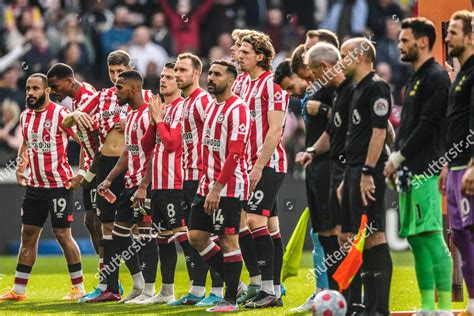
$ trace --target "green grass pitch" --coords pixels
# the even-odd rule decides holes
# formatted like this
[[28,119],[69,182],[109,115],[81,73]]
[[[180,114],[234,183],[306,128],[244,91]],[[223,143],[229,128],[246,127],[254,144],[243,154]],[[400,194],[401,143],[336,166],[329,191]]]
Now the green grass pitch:
[[[69,291],[70,283],[64,258],[60,256],[38,257],[28,284],[28,300],[21,302],[0,302],[0,315],[19,315],[50,314],[58,313],[62,315],[83,314],[102,314],[106,315],[127,314],[194,315],[209,315],[204,308],[188,307],[169,307],[161,305],[143,306],[132,306],[113,303],[101,304],[80,304],[73,302],[64,302],[60,299]],[[394,268],[392,282],[390,307],[392,311],[416,310],[419,305],[419,297],[411,252],[406,252],[392,254]],[[314,289],[314,282],[311,278],[312,257],[310,252],[306,252],[303,256],[298,277],[289,278],[285,282],[288,295],[282,299],[285,307],[260,310],[256,311],[241,309],[239,313],[244,313],[250,315],[279,315],[287,313],[289,309],[302,303]],[[0,256],[0,290],[6,290],[13,285],[16,257],[10,256]],[[83,259],[83,266],[86,290],[91,290],[97,283],[94,277],[97,261],[96,257],[86,255]],[[188,279],[182,254],[179,258],[176,274],[175,293],[177,297],[185,293],[189,286]],[[121,269],[121,280],[127,293],[131,287],[131,279],[127,269],[123,263]],[[464,309],[466,302],[461,303],[453,303],[453,309]],[[248,282],[248,273],[243,270],[242,279]],[[158,291],[161,279],[158,270],[157,285]],[[210,280],[208,279],[208,291],[210,286]]]

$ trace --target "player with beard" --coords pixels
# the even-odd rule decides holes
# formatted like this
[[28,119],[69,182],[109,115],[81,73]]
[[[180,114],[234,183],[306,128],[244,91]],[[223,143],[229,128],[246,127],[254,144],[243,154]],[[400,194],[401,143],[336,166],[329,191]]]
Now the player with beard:
[[349,109],[349,119],[344,150],[347,167],[342,185],[341,239],[346,240],[353,234],[357,233],[359,229],[362,215],[366,213],[372,232],[367,236],[363,253],[363,262],[360,275],[364,285],[365,314],[379,313],[385,315],[389,315],[389,299],[392,270],[392,263],[389,250],[385,236],[385,217],[384,196],[386,187],[383,171],[384,164],[387,159],[387,154],[384,150],[387,132],[388,120],[391,107],[391,97],[389,85],[374,73],[373,64],[375,56],[375,48],[368,39],[359,37],[346,41],[341,48],[341,55],[343,62],[344,75],[353,79],[356,85]]
[[[343,72],[338,71],[332,79],[328,79],[328,86],[336,87],[336,91],[332,109],[332,117],[325,130],[315,143],[311,146],[315,150],[302,154],[297,161],[302,165],[308,165],[318,156],[327,153],[329,154],[330,162],[330,185],[328,198],[329,200],[329,212],[339,226],[342,221],[341,214],[341,208],[337,198],[337,189],[342,181],[346,167],[345,163],[344,148],[347,129],[349,106],[352,97],[354,86],[351,79],[345,77]],[[339,51],[332,45],[320,41],[305,53],[306,63],[316,78],[320,78],[326,73],[337,67],[342,61]],[[318,291],[318,290],[303,304],[291,311],[298,312],[309,311],[314,303],[314,299]],[[337,269],[342,259],[327,267],[328,273],[328,277],[332,280],[332,276]],[[348,302],[352,303],[355,300],[348,296]],[[354,308],[349,305],[350,312]]]
[[[62,249],[67,262],[72,285],[70,293],[63,298],[67,300],[77,300],[84,295],[83,278],[80,251],[71,233],[71,224],[73,220],[72,207],[73,209],[72,190],[79,185],[78,181],[71,181],[73,177],[72,170],[67,160],[67,150],[68,138],[72,137],[78,140],[71,128],[62,128],[62,122],[67,113],[66,109],[50,100],[50,89],[47,85],[47,77],[43,74],[35,73],[28,77],[26,84],[26,97],[27,109],[21,114],[20,121],[22,133],[24,139],[18,153],[16,175],[18,184],[26,189],[21,211],[22,224],[21,235],[21,241],[13,288],[0,297],[0,301],[10,300],[15,301],[25,300],[27,283],[37,256],[37,248],[42,228],[50,212],[53,232]],[[29,172],[28,178],[23,174],[28,166]]]
[[421,298],[421,315],[435,311],[435,286],[437,291],[439,302],[439,310],[437,314],[451,315],[452,259],[443,236],[441,194],[438,190],[438,176],[441,169],[433,170],[431,163],[444,154],[441,147],[443,122],[446,112],[450,82],[448,74],[434,59],[432,50],[436,37],[435,27],[432,22],[420,17],[403,20],[401,25],[402,30],[399,36],[399,47],[402,61],[411,63],[415,72],[407,83],[399,128],[395,144],[395,151],[390,156],[383,171],[385,176],[395,182],[397,172],[399,182],[408,177],[409,184],[399,186],[400,237],[407,238],[414,255],[417,277]]
[[[118,199],[114,222],[114,227],[112,233],[113,237],[111,245],[113,259],[128,251],[129,257],[122,255],[128,267],[133,280],[133,288],[129,295],[121,301],[126,303],[146,300],[154,295],[154,282],[148,282],[144,280],[138,257],[138,251],[132,250],[131,228],[134,223],[138,223],[141,234],[151,237],[151,210],[148,191],[148,187],[151,180],[151,173],[147,158],[140,142],[148,127],[150,120],[148,104],[144,100],[142,91],[143,79],[137,71],[131,70],[120,73],[115,84],[115,94],[119,105],[123,106],[128,104],[132,111],[128,114],[125,129],[125,149],[114,167],[109,173],[104,181],[98,185],[97,189],[99,194],[109,189],[116,178],[125,172],[125,188]],[[114,285],[118,284],[119,265],[108,271],[107,283]],[[108,293],[86,302],[92,303],[101,302],[103,297],[108,296],[117,299],[121,298],[116,287],[114,292],[108,287]],[[154,258],[158,257],[156,245],[153,238]],[[156,274],[156,263],[153,268],[149,267],[154,271],[153,278]]]
[[[184,96],[182,132],[183,146],[183,172],[184,214],[185,224],[188,225],[191,211],[191,207],[199,185],[199,181],[203,163],[201,154],[202,132],[202,128],[211,98],[204,90],[199,87],[199,80],[202,70],[202,64],[199,58],[195,55],[189,53],[179,54],[175,67],[175,71],[176,81],[179,89],[181,89]],[[201,258],[199,254],[190,246],[186,235],[185,234],[178,240],[183,248],[191,284],[191,288],[189,292],[170,305],[194,305],[198,303],[205,306],[221,300],[223,296],[223,282],[216,272],[211,269],[212,288],[209,296],[205,297],[206,290],[205,287],[207,275],[209,267]],[[214,235],[214,240],[218,239]]]
[[[77,124],[79,128],[90,129],[94,123],[93,117],[99,122],[99,139],[100,143],[99,152],[96,156],[98,162],[96,167],[97,173],[96,183],[101,183],[115,166],[125,147],[124,128],[126,116],[130,109],[129,105],[123,105],[118,104],[114,86],[97,92],[91,97],[78,109],[65,118],[63,125],[69,127]],[[102,227],[103,238],[100,252],[99,273],[107,266],[111,263],[106,260],[111,260],[113,247],[111,247],[113,225],[117,203],[108,203],[102,196],[97,195],[97,207]],[[119,74],[132,68],[130,56],[126,51],[118,50],[110,53],[107,58],[109,78],[114,85]],[[124,291],[120,284],[107,284],[107,273],[101,273],[98,287],[93,291],[87,294],[81,301],[97,298],[108,288],[115,293]],[[124,172],[113,181],[110,189],[115,196],[119,196],[125,186]],[[145,254],[154,253],[156,246],[148,243],[140,250]],[[89,170],[84,180],[92,181],[96,175]],[[143,94],[146,103],[152,94],[150,90],[143,90]],[[105,301],[110,300],[115,302],[116,296],[108,294],[101,298]],[[140,255],[144,258],[152,258],[152,255]],[[90,168],[94,170],[94,162]]]
[[243,98],[249,107],[253,122],[250,131],[250,139],[247,148],[247,154],[250,182],[250,195],[247,212],[247,222],[254,238],[262,279],[262,286],[258,295],[248,302],[245,306],[251,308],[269,307],[282,304],[280,278],[283,259],[283,247],[279,230],[277,199],[277,195],[287,169],[287,157],[281,141],[286,113],[286,105],[285,94],[278,85],[273,82],[273,75],[271,71],[271,62],[275,54],[270,38],[265,34],[258,32],[254,32],[242,39],[242,44],[240,48],[239,61],[242,71],[248,72],[251,80],[243,94]]
[[[202,175],[196,197],[193,203],[189,227],[189,238],[194,248],[198,250],[200,254],[223,278],[226,284],[225,298],[207,311],[212,312],[229,312],[238,310],[236,302],[240,276],[242,268],[242,257],[238,241],[242,201],[247,199],[245,187],[249,185],[245,155],[245,149],[249,139],[250,119],[250,113],[245,103],[230,91],[237,74],[236,68],[232,63],[222,60],[218,60],[211,63],[208,78],[208,91],[215,95],[216,99],[211,101],[203,127],[202,154],[203,163]],[[210,239],[212,233],[219,236],[222,249]]]
[[[447,132],[446,145],[460,144],[470,138],[471,133],[469,129],[473,130],[474,116],[473,102],[474,95],[473,91],[474,87],[474,35],[472,26],[474,22],[473,13],[466,10],[454,12],[451,17],[447,32],[446,40],[449,55],[458,59],[461,68],[453,82],[449,93],[447,113]],[[440,189],[446,192],[449,220],[452,231],[452,238],[461,255],[463,276],[465,280],[468,293],[468,304],[464,315],[474,315],[474,201],[473,192],[462,191],[462,180],[473,179],[474,171],[473,165],[474,147],[470,141],[470,146],[454,157],[443,169],[440,176]]]
[[[51,89],[51,92],[60,103],[68,96],[73,100],[73,111],[83,105],[96,91],[91,85],[85,82],[80,82],[75,79],[73,69],[65,64],[59,63],[52,66],[47,73],[48,81],[48,85]],[[95,251],[99,256],[99,243],[102,238],[99,220],[96,211],[96,191],[94,183],[91,188],[83,188],[83,200],[85,211],[85,215],[84,219],[85,225],[89,232]],[[98,141],[96,131],[78,130],[78,136],[81,141],[80,169],[78,175],[83,178],[91,166],[94,156],[98,149],[99,142]],[[95,128],[98,123],[94,121]]]

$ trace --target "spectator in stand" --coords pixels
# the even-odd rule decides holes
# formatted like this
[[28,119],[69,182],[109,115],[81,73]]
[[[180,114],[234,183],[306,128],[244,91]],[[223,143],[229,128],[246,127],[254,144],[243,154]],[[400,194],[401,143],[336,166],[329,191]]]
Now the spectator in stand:
[[53,64],[57,62],[57,60],[54,55],[51,51],[49,47],[48,41],[43,30],[42,26],[36,26],[31,29],[31,40],[32,48],[25,54],[23,58],[22,67],[25,71],[25,78],[34,73],[46,73]]
[[168,0],[160,0],[160,5],[168,20],[170,29],[176,45],[176,53],[179,54],[186,51],[195,53],[199,52],[201,39],[199,29],[209,11],[213,5],[213,0],[203,0],[196,9],[195,11],[191,12],[191,0],[178,0],[175,10],[172,8]]
[[133,0],[120,0],[122,1],[118,1],[118,6],[122,6],[127,8],[128,10],[128,21],[130,26],[135,27],[139,26],[140,25],[144,25],[147,19],[148,10],[144,2],[145,1]]
[[9,99],[5,99],[1,107],[1,114],[2,112],[0,127],[0,168],[5,166],[9,161],[14,161],[17,155],[20,146],[23,140],[22,135],[21,128],[19,127],[20,109],[17,103]]
[[400,25],[391,18],[387,18],[385,22],[386,27],[386,31],[382,37],[375,44],[377,53],[375,60],[375,64],[376,66],[381,63],[387,63],[390,67],[390,76],[393,88],[392,92],[395,99],[395,104],[401,104],[401,91],[409,77],[410,70],[408,66],[400,61],[400,52],[398,48],[398,35],[400,31]]
[[158,12],[153,15],[151,22],[151,27],[150,31],[153,42],[159,45],[165,49],[169,56],[175,56],[175,44],[172,37],[170,32],[166,24],[166,18],[163,12]]
[[24,109],[25,99],[25,95],[24,88],[20,88],[19,83],[20,75],[20,71],[18,65],[14,65],[7,68],[0,76],[0,103],[7,99],[9,99],[15,102],[19,105],[22,110]]
[[319,27],[330,30],[336,33],[341,43],[351,37],[360,36],[364,33],[367,24],[368,14],[368,6],[365,0],[337,0],[330,9],[327,18]]
[[111,52],[117,49],[122,45],[127,45],[130,40],[131,40],[133,31],[128,22],[128,16],[129,12],[127,8],[123,7],[117,7],[115,10],[115,15],[114,26],[109,30],[105,32],[102,36],[102,40],[103,56],[107,56]]
[[86,52],[81,45],[75,42],[69,42],[59,54],[59,60],[73,68],[76,78],[80,81],[84,81],[89,82],[92,77],[90,63],[87,57],[87,53]]
[[158,70],[157,72],[158,67],[157,66],[154,62],[150,62],[147,66],[146,71],[146,76],[142,79],[144,79],[143,89],[147,89],[152,90],[153,94],[157,94],[159,93],[160,85],[160,78],[157,74]]
[[169,57],[165,50],[160,46],[156,44],[151,41],[150,32],[147,26],[141,26],[136,28],[133,34],[132,40],[132,44],[130,45],[129,52],[137,71],[145,77],[147,71],[147,67],[151,61],[156,65],[156,75],[159,76],[164,65],[167,61]]
[[368,26],[372,31],[374,35],[374,40],[379,41],[385,35],[386,31],[386,20],[389,19],[393,20],[399,23],[405,18],[405,15],[399,4],[391,0],[368,0],[369,10]]
[[217,39],[217,46],[223,49],[224,53],[224,57],[223,58],[230,61],[231,59],[231,53],[230,48],[233,46],[234,42],[230,33],[224,32],[219,35]]
[[94,52],[93,47],[89,39],[85,34],[80,24],[82,21],[81,17],[79,22],[77,14],[68,14],[63,20],[60,25],[61,31],[60,42],[60,46],[62,50],[70,43],[76,43],[80,48],[82,57],[85,58],[84,62],[89,64],[93,62],[94,58]]
[[15,3],[5,9],[4,14],[4,22],[7,32],[5,32],[6,38],[6,47],[8,51],[12,50],[18,43],[23,41],[23,38],[26,34],[33,26],[42,25],[43,22],[40,10],[37,6],[31,6],[28,0],[17,0]]
[[283,50],[285,43],[292,42],[292,47],[296,47],[298,39],[296,35],[296,31],[290,23],[287,23],[280,8],[273,8],[267,11],[267,22],[263,30],[263,32],[269,35],[272,41],[274,48],[277,53]]

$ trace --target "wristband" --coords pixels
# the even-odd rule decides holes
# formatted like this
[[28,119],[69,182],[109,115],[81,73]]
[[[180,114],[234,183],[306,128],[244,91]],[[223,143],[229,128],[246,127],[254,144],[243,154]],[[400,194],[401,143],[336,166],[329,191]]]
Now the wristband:
[[375,172],[375,168],[368,165],[364,165],[362,169],[362,174],[365,175],[374,176]]
[[77,174],[78,175],[82,176],[83,178],[85,176],[86,172],[85,170],[81,169],[80,169]]

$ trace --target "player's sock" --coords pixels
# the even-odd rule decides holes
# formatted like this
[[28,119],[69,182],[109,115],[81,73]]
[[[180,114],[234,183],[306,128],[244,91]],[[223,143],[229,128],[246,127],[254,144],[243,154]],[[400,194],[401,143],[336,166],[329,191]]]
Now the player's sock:
[[237,298],[237,291],[239,283],[242,267],[242,262],[243,260],[240,249],[239,249],[223,254],[224,270],[224,278],[226,286],[225,300],[230,302],[235,303]]
[[428,249],[423,240],[423,236],[416,236],[409,236],[408,241],[413,253],[415,261],[415,268],[421,299],[421,310],[426,311],[435,311],[434,281],[433,264]]
[[468,302],[467,311],[473,315],[474,315],[474,232],[467,229],[461,230],[453,230],[452,238],[455,245],[459,251],[462,259],[462,267],[463,277],[465,281],[469,298]]
[[84,291],[83,280],[83,274],[81,262],[78,263],[70,265],[68,265],[68,269],[72,285],[72,286],[77,288],[81,291],[83,292]]
[[[159,249],[160,267],[162,279],[162,284],[161,293],[169,295],[174,294],[174,290],[169,293],[163,293],[163,290],[170,289],[168,288],[174,289],[175,272],[176,268],[177,260],[177,254],[176,245],[174,241],[170,241],[171,236],[158,236],[157,241]],[[168,285],[165,287],[164,285]]]
[[283,253],[284,255],[283,245],[280,232],[279,230],[275,231],[270,234],[273,241],[274,247],[274,273],[273,278],[274,288],[275,294],[277,299],[281,297],[281,287],[280,289],[281,281],[281,272],[283,261]]
[[380,314],[386,315],[390,314],[389,306],[390,290],[392,275],[393,268],[392,261],[389,248],[387,243],[384,243],[371,248],[372,263],[374,283],[375,290],[376,304],[376,312]]
[[106,279],[107,285],[107,290],[113,293],[119,293],[118,281],[120,265],[120,259],[118,242],[113,239],[112,235],[104,235],[104,269],[102,273],[102,277]]
[[154,284],[156,280],[157,267],[158,263],[158,249],[156,243],[156,238],[153,237],[152,232],[152,227],[139,227],[140,238],[140,242],[141,248],[139,254],[142,271],[145,283]]
[[104,241],[103,239],[99,239],[99,280],[98,289],[102,291],[105,291],[107,288],[107,280],[105,274],[101,273],[103,271],[104,267]]
[[261,273],[258,264],[257,259],[257,255],[255,247],[255,243],[250,231],[247,226],[240,228],[239,237],[239,245],[240,245],[243,258],[246,267],[249,273],[250,277],[250,284],[257,285],[261,285]]
[[338,285],[336,281],[332,277],[335,272],[341,263],[344,257],[339,245],[337,236],[333,235],[327,237],[319,235],[319,239],[324,250],[325,256],[325,262],[327,269],[328,287],[333,290],[338,290]]
[[268,228],[265,226],[256,229],[252,231],[252,235],[254,239],[257,256],[260,269],[262,276],[262,290],[270,294],[274,295],[273,274],[274,245],[269,233]]
[[163,296],[167,296],[174,295],[174,283],[165,283],[163,280],[161,287],[160,292]]
[[23,264],[18,263],[16,269],[14,282],[13,291],[18,294],[24,294],[26,290],[27,283],[29,279],[31,271],[32,271],[32,266],[28,266]]
[[312,253],[313,257],[313,266],[314,272],[316,279],[316,284],[315,293],[319,289],[326,289],[329,287],[327,273],[326,274],[327,268],[324,262],[324,250],[322,246],[320,241],[319,234],[314,232],[313,232],[312,228],[310,233],[313,244],[313,249]]
[[451,254],[448,248],[441,231],[425,235],[423,237],[427,244],[430,252],[433,265],[435,284],[438,295],[438,306],[439,310],[447,311],[451,311],[452,303],[452,270],[453,264]]
[[[203,260],[209,264],[220,276],[224,276],[224,267],[223,254],[220,247],[215,243],[211,241],[211,242],[204,250],[199,253]],[[193,286],[195,285],[193,282]]]
[[358,311],[356,308],[362,304],[362,280],[360,276],[360,269],[359,272],[355,274],[354,278],[350,284],[346,294],[346,298],[348,305],[348,315],[350,315],[354,312]]
[[[211,267],[210,268],[210,273],[212,285],[212,288],[217,288],[215,289],[221,288],[223,292],[224,281],[216,271]],[[220,244],[218,236],[214,236],[210,238],[213,241],[220,247]]]
[[364,249],[363,254],[363,261],[360,272],[361,279],[363,284],[364,292],[364,299],[365,311],[370,314],[375,313],[376,305],[376,293],[377,289],[375,288],[375,284],[373,272],[374,268],[373,266],[372,249]]
[[223,286],[221,287],[211,287],[211,289],[210,293],[211,293],[217,296],[222,298],[223,296],[224,298],[223,293],[224,292],[223,289],[224,289]]
[[[177,232],[179,233],[175,233],[175,237],[182,249],[185,257],[186,266],[187,268],[189,278],[195,285],[195,268],[193,265],[196,255],[195,255],[193,250],[194,250],[190,245],[188,239],[187,232]],[[204,283],[202,284],[196,284],[199,286],[205,286],[205,279],[206,277],[204,275]],[[206,274],[207,276],[207,271],[208,267],[206,267]],[[200,283],[199,277],[198,279],[198,283]]]

